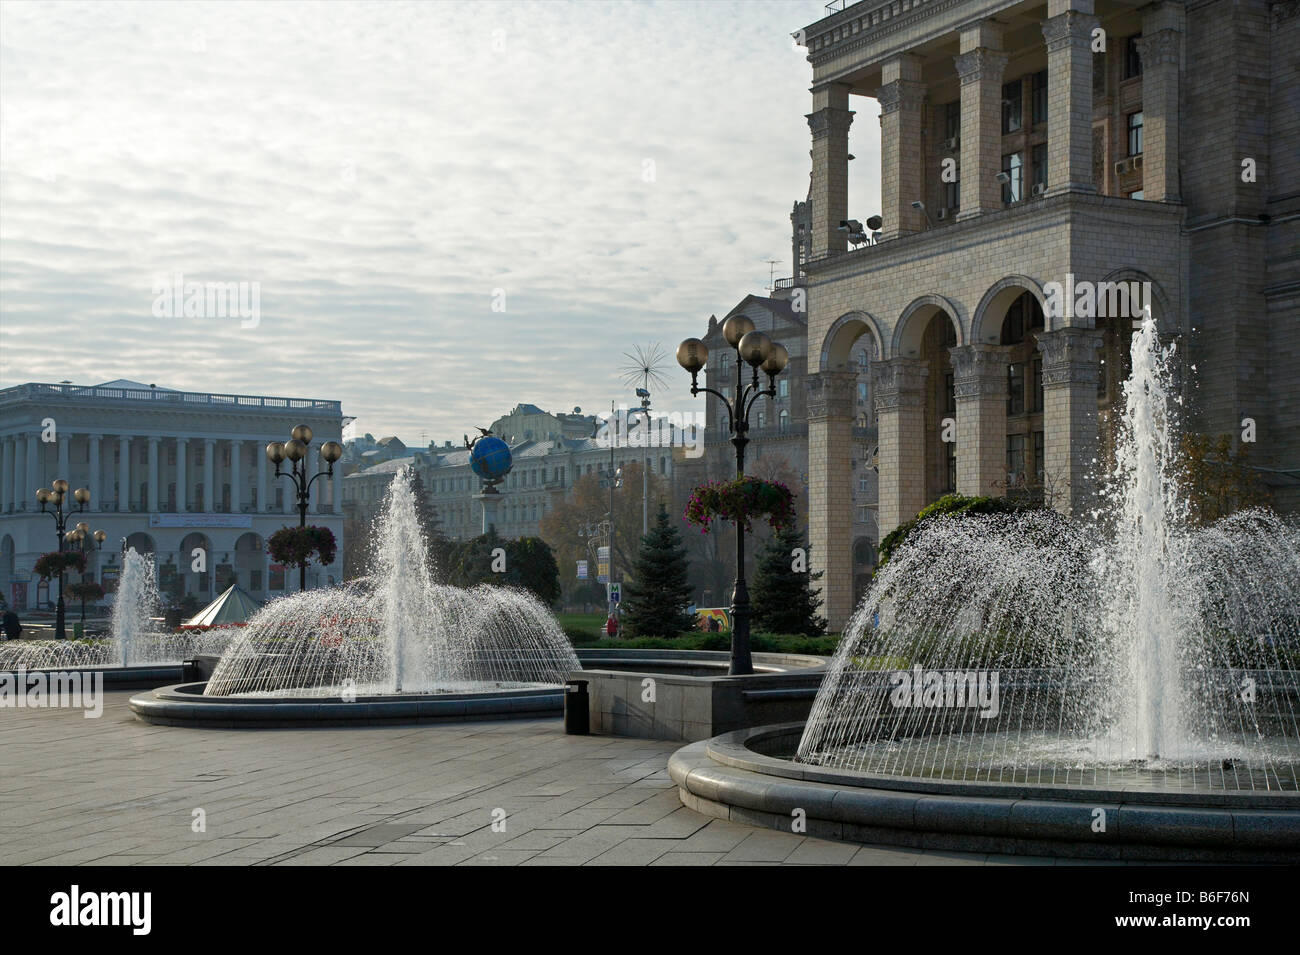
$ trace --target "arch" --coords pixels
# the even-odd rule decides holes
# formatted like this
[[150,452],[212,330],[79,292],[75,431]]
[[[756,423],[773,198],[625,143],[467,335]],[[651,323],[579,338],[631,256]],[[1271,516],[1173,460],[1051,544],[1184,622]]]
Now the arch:
[[125,542],[126,549],[134,548],[140,554],[152,553],[156,554],[157,550],[155,542],[151,536],[143,532],[135,532],[126,537]]
[[1131,267],[1122,267],[1113,271],[1104,277],[1103,282],[1129,282],[1150,283],[1150,291],[1158,332],[1162,336],[1183,334],[1187,330],[1182,327],[1179,317],[1175,314],[1167,294],[1158,282],[1145,272]]
[[887,357],[899,357],[914,358],[919,354],[922,339],[930,320],[939,312],[946,315],[955,333],[958,346],[967,344],[956,306],[944,296],[926,294],[915,299],[903,311],[896,324],[890,353]]
[[[1036,280],[1024,275],[1014,274],[1001,279],[986,291],[974,313],[970,339],[972,343],[998,344],[1001,337],[1002,319],[1008,307],[1026,290],[1034,295],[1043,311],[1045,319],[1045,330],[1049,331],[1060,325],[1053,325],[1053,319],[1048,311],[1043,288]],[[990,314],[996,316],[994,320],[986,323],[986,317]]]
[[880,330],[880,323],[870,314],[858,309],[844,314],[834,321],[823,340],[818,371],[822,372],[840,370],[849,364],[853,347],[859,337],[865,333],[870,334],[874,342],[878,359],[886,357],[883,336]]

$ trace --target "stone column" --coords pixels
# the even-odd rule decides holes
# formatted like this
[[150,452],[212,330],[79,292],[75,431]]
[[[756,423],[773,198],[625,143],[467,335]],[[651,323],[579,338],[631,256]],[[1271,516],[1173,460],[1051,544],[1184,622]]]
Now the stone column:
[[1163,3],[1150,9],[1143,18],[1143,35],[1137,44],[1143,67],[1142,91],[1143,117],[1143,193],[1146,201],[1180,201],[1179,174],[1179,131],[1180,65],[1182,43],[1183,9],[1179,4]]
[[151,435],[147,440],[148,467],[147,486],[147,502],[146,506],[149,513],[156,513],[159,508],[159,496],[158,492],[159,474],[158,454],[159,450],[159,438]]
[[70,472],[70,435],[60,430],[57,440],[57,463],[55,477],[68,480],[72,488],[77,487],[77,482]]
[[849,86],[831,83],[813,89],[813,112],[806,116],[812,135],[812,257],[818,257],[830,252],[844,251],[847,247],[847,234],[838,230],[839,222],[847,218],[848,132],[854,113],[848,109]]
[[879,531],[882,537],[898,525],[914,517],[926,503],[925,456],[926,437],[925,424],[925,381],[929,372],[929,366],[920,359],[893,358],[872,364],[873,390],[879,435]]
[[119,436],[119,457],[117,507],[118,512],[126,512],[130,510],[131,494],[130,482],[131,478],[131,436]]
[[35,494],[38,487],[37,467],[38,457],[38,439],[36,433],[31,433],[26,436],[25,442],[20,442],[19,472],[22,476],[20,488],[21,492],[18,498],[18,510],[31,511],[36,509],[35,500]]
[[189,498],[188,493],[188,477],[187,470],[188,438],[176,438],[176,482],[177,494],[176,507],[177,513],[186,513],[188,509]]
[[1093,0],[1048,0],[1049,19],[1042,24],[1042,31],[1046,42],[1048,67],[1048,195],[1069,190],[1096,192],[1092,167],[1092,71],[1091,32],[1098,22],[1093,15]]
[[[313,446],[304,462],[304,473],[308,480],[313,480],[317,474],[321,472],[322,463],[318,453],[318,447]],[[308,512],[313,515],[318,514],[321,494],[323,493],[322,482],[315,481],[311,489]]]
[[1098,440],[1097,384],[1098,352],[1102,343],[1102,333],[1092,329],[1067,327],[1038,335],[1038,347],[1043,357],[1045,470],[1046,492],[1052,505],[1064,513],[1073,514],[1085,509],[1091,496],[1097,468]]
[[13,489],[13,472],[14,440],[7,436],[0,440],[0,511],[8,512],[12,509]]
[[921,81],[921,58],[911,54],[900,54],[882,64],[882,84],[877,95],[881,108],[881,147],[883,236],[887,238],[922,231],[926,225],[925,212],[911,207],[911,202],[923,199],[923,157],[922,143],[923,109],[926,88]]
[[205,513],[212,513],[215,508],[215,477],[216,473],[215,456],[216,439],[205,437],[204,442],[204,490],[201,511]]
[[102,434],[90,434],[89,439],[89,488],[91,492],[91,508],[101,512],[105,510],[105,504],[102,469],[101,450]]
[[808,393],[809,528],[811,572],[824,572],[819,584],[824,603],[822,610],[833,629],[843,628],[853,611],[852,548],[853,512],[852,463],[855,375],[843,372],[824,372],[806,377]]
[[1007,349],[1002,346],[976,344],[951,348],[956,404],[956,429],[957,489],[960,494],[975,496],[1000,496],[1005,493],[1006,461]]
[[342,515],[342,496],[343,492],[342,481],[343,476],[341,462],[335,462],[335,467],[331,483],[332,484],[331,499],[331,512],[337,515]]
[[262,514],[269,510],[268,489],[268,461],[263,446],[259,444],[256,449],[257,467],[257,511]]
[[1002,189],[996,178],[1001,169],[1002,86],[1009,55],[1001,51],[1003,27],[987,20],[964,28],[960,34],[960,54],[954,59],[961,86],[960,205],[959,219],[1002,209]]
[[231,488],[231,503],[230,507],[232,513],[240,513],[242,500],[241,489],[242,485],[241,442],[233,439],[230,443],[230,465],[229,469]]

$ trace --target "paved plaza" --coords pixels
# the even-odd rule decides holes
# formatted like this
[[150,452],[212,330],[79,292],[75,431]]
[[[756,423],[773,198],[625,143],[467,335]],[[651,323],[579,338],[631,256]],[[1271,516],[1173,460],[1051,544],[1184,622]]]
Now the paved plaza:
[[[135,720],[127,706],[128,692],[108,693],[103,717],[87,720],[79,710],[0,709],[0,864],[441,865],[983,864],[1055,861],[850,845],[710,819],[682,807],[665,768],[678,743],[565,735],[560,720],[465,723],[370,729],[265,730],[184,729],[149,725]],[[194,832],[196,810],[203,810],[206,832]]]

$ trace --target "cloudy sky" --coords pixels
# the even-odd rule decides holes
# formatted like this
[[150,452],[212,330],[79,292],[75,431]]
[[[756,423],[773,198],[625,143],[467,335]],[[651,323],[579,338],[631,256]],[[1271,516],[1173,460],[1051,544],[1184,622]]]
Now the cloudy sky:
[[[454,438],[525,400],[553,410],[596,410],[631,397],[617,372],[629,347],[702,334],[708,318],[768,284],[770,258],[779,277],[789,275],[789,210],[808,190],[810,68],[789,34],[824,15],[820,0],[664,3],[538,2],[6,4],[0,10],[0,386],[67,379],[87,384],[123,377],[179,389],[340,399],[359,433],[398,434],[409,443]],[[178,275],[186,281],[258,283],[259,319],[155,315],[156,284]],[[856,100],[850,211],[862,219],[878,206],[878,127],[873,100]],[[694,409],[675,361],[671,395],[657,403],[664,411]]]

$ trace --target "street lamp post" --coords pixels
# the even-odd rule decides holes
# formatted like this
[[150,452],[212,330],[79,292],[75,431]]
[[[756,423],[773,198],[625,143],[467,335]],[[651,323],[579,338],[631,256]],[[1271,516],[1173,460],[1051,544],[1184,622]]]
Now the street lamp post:
[[[63,553],[67,519],[74,513],[83,513],[90,498],[90,491],[85,487],[77,489],[72,493],[77,505],[76,511],[64,512],[63,503],[69,487],[68,481],[61,478],[53,482],[50,489],[42,488],[38,490],[36,496],[42,513],[48,513],[55,521],[58,552]],[[59,578],[59,590],[56,607],[56,639],[66,639],[64,587],[64,570],[60,567]]]
[[[92,533],[87,523],[79,522],[73,530],[66,533],[65,538],[75,545],[82,554],[88,554],[92,549],[91,544],[93,541],[93,550],[99,550],[108,535],[102,530],[97,530]],[[85,594],[83,589],[80,600],[80,621],[84,631],[86,605]]]
[[[301,424],[293,428],[290,440],[286,442],[270,442],[266,448],[267,458],[276,465],[275,477],[289,477],[292,481],[296,492],[300,527],[306,527],[306,516],[310,501],[311,486],[319,477],[333,477],[333,465],[342,457],[343,449],[339,442],[329,441],[320,446],[319,456],[327,465],[327,471],[319,471],[313,476],[308,477],[306,460],[314,432],[308,425]],[[306,564],[300,565],[300,590],[305,592]],[[281,465],[286,459],[291,463],[291,471],[282,471]]]
[[[706,392],[718,398],[727,410],[729,431],[736,455],[737,478],[744,477],[745,448],[748,443],[749,415],[758,398],[776,396],[776,376],[786,367],[789,357],[787,349],[756,329],[752,321],[742,315],[734,315],[723,324],[722,333],[729,346],[736,352],[735,394],[733,400],[715,389],[698,386],[698,375],[708,361],[708,348],[701,340],[693,338],[683,341],[677,349],[677,360],[692,376],[691,392],[693,396]],[[737,541],[737,566],[732,605],[732,649],[729,673],[744,675],[753,673],[750,645],[750,604],[745,574],[745,536],[743,518],[739,516],[735,522]],[[744,381],[742,362],[751,366],[752,377],[748,385]],[[760,370],[767,375],[767,388],[760,386]]]

